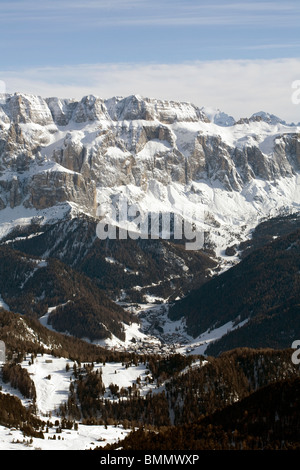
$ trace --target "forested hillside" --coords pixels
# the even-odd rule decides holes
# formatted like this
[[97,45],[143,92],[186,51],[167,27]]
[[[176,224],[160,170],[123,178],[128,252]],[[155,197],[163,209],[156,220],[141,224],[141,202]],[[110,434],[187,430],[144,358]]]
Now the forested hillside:
[[106,450],[116,449],[158,451],[171,450],[175,451],[212,450],[299,450],[299,434],[300,424],[299,405],[300,379],[296,378],[270,384],[238,402],[230,405],[222,410],[203,417],[192,423],[165,427],[157,432],[145,429],[140,429],[131,433],[123,440],[113,445],[107,446]]
[[253,251],[235,266],[211,280],[182,299],[175,302],[171,307],[169,313],[170,318],[174,320],[183,316],[186,320],[188,332],[195,337],[210,328],[215,328],[231,321],[240,327],[207,348],[207,353],[215,355],[225,350],[240,347],[260,347],[283,348],[290,347],[294,339],[300,338],[300,327],[298,311],[300,300],[300,278],[299,274],[300,256],[300,232],[296,231],[272,241],[264,246]]

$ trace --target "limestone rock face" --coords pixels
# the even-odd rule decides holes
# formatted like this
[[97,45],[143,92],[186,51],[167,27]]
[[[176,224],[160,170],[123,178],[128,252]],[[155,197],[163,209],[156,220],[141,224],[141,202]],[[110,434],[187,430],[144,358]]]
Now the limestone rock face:
[[285,167],[289,165],[293,167],[296,172],[300,170],[300,133],[295,133],[293,134],[285,134],[277,138],[276,137],[274,148],[274,156],[279,165],[285,163]]
[[1,171],[8,169],[19,172],[24,171],[29,169],[30,163],[32,161],[34,149],[32,143],[28,142],[23,133],[22,129],[20,125],[16,123],[12,123],[9,127],[1,132],[0,142],[1,156],[0,167]]
[[91,121],[95,121],[103,119],[108,119],[109,117],[108,113],[103,100],[94,96],[86,96],[79,102],[74,111],[72,115],[73,120],[77,123],[81,123]]
[[78,173],[71,173],[56,171],[45,171],[34,175],[32,179],[28,184],[26,191],[27,197],[24,203],[24,207],[33,207],[38,210],[47,208],[66,201],[73,201],[80,205],[83,209],[92,213],[96,210],[95,189],[93,182],[87,181]]
[[32,95],[27,95],[15,93],[14,95],[8,97],[4,110],[9,118],[15,123],[26,123],[24,124],[33,123],[38,124],[42,126],[52,124],[53,122],[52,116],[50,110],[45,101],[40,97]]
[[21,204],[22,198],[22,190],[20,186],[20,183],[17,176],[14,176],[11,183],[9,198],[10,202],[10,207],[13,208]]
[[175,122],[196,122],[200,120],[204,122],[209,122],[209,120],[205,114],[198,108],[189,103],[182,103],[173,101],[149,99],[134,95],[124,98],[113,98],[105,102],[111,118],[115,121],[126,121],[142,120],[151,121],[156,120],[162,123],[171,124]]
[[80,172],[83,164],[84,158],[85,150],[84,146],[80,140],[73,138],[71,133],[68,133],[65,138],[62,148],[54,152],[53,157],[55,161],[59,163],[64,167],[72,171]]
[[48,106],[54,121],[57,126],[66,126],[69,122],[72,117],[73,112],[77,106],[77,102],[74,100],[65,99],[61,99],[55,97],[46,99],[46,102]]

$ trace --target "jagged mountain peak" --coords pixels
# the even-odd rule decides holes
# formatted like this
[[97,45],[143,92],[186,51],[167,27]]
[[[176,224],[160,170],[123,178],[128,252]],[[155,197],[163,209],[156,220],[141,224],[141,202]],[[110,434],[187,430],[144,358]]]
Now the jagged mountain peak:
[[260,111],[253,114],[252,115],[250,119],[253,118],[261,118],[261,120],[268,123],[272,125],[280,124],[287,125],[286,121],[283,120],[277,116],[273,114],[264,111]]
[[10,95],[8,94],[5,95],[4,103],[0,105],[4,112],[11,121],[15,123],[21,123],[25,124],[34,123],[42,125],[46,125],[53,124],[52,116],[46,102],[42,97],[35,95],[16,92],[16,93]]
[[199,109],[206,115],[211,122],[219,126],[224,127],[228,127],[232,126],[236,123],[235,119],[231,116],[217,108],[209,107],[206,106]]
[[187,102],[183,102],[157,99],[144,97],[140,95],[131,95],[127,97],[114,97],[105,101],[111,117],[115,120],[134,120],[138,119],[150,121],[152,120],[156,120],[167,123],[171,123],[184,121],[188,122],[201,120],[205,122],[209,122],[204,113],[198,108],[192,104]]

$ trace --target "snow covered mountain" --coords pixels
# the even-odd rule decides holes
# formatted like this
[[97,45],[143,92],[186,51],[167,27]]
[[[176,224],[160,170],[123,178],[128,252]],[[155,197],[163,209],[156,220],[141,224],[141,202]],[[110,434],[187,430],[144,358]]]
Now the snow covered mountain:
[[2,95],[0,110],[0,210],[0,218],[7,223],[11,218],[10,208],[22,209],[22,216],[43,213],[44,218],[63,204],[94,216],[99,200],[110,200],[123,193],[131,202],[138,202],[142,208],[165,212],[188,206],[197,210],[201,215],[200,226],[209,232],[219,255],[234,237],[241,236],[241,227],[253,228],[261,218],[286,210],[297,210],[299,206],[299,139],[298,128],[262,114],[238,121],[209,119],[212,115],[188,103],[164,101],[133,96],[103,100],[94,96],[86,96],[79,101],[55,98],[43,99],[39,97],[17,93],[13,95]]
[[[299,180],[300,158],[300,136],[298,127],[266,113],[260,112],[237,121],[218,110],[197,107],[189,103],[158,100],[138,96],[116,97],[104,100],[95,96],[85,96],[79,101],[69,99],[47,98],[16,93],[1,95],[0,114],[0,235],[2,244],[37,257],[41,261],[53,256],[93,280],[99,288],[105,290],[113,301],[142,302],[150,299],[163,302],[183,296],[191,289],[197,287],[215,273],[229,267],[239,260],[237,256],[228,256],[228,247],[248,239],[253,229],[265,218],[299,211],[300,200]],[[163,239],[148,245],[135,240],[125,245],[118,241],[100,244],[96,234],[97,210],[99,204],[113,204],[121,195],[141,210],[159,213],[178,213],[187,207],[193,215],[193,221],[199,231],[205,233],[204,251],[185,251],[182,246]],[[4,301],[10,299],[6,292],[0,292]],[[155,320],[149,327],[152,332]],[[64,298],[62,304],[71,299]]]
[[220,126],[224,127],[228,127],[233,126],[236,122],[234,118],[218,109],[210,107],[202,107],[201,109],[206,116],[208,117],[211,122]]

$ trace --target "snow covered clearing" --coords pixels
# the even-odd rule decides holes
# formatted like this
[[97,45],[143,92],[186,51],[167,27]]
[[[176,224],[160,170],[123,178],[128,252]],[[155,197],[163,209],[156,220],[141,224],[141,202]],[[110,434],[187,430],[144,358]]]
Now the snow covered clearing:
[[131,431],[120,426],[91,426],[79,424],[77,430],[72,429],[68,430],[64,429],[58,432],[56,427],[49,428],[47,433],[44,434],[44,439],[38,438],[25,437],[21,431],[14,428],[8,428],[0,425],[0,450],[71,450],[88,450],[114,443],[124,438]]

